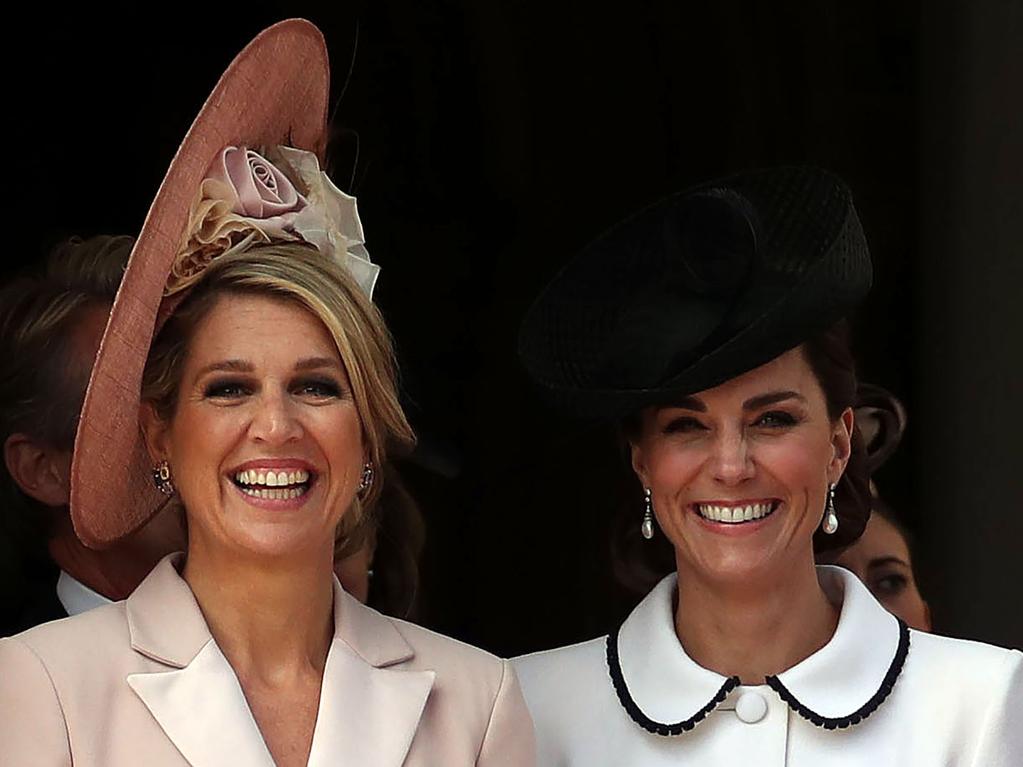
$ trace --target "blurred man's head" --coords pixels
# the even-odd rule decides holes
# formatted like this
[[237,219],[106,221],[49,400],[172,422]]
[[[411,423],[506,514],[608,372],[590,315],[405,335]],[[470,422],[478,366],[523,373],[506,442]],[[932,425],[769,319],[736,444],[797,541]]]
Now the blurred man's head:
[[70,465],[78,419],[92,366],[132,243],[132,237],[102,237],[83,240],[73,238],[54,250],[41,269],[17,279],[0,291],[0,443],[3,449],[3,465],[0,471],[0,544],[10,548],[8,563],[26,573],[38,572],[47,553],[56,565],[103,595],[116,599],[125,596],[163,554],[183,546],[183,539],[176,513],[153,523],[107,552],[85,550],[74,536],[68,513]]

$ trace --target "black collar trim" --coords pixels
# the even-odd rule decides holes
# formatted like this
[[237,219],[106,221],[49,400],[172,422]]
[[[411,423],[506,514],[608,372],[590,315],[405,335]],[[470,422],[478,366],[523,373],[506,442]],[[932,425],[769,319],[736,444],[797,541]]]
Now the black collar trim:
[[[710,701],[690,718],[673,724],[657,722],[646,715],[631,696],[622,672],[618,650],[619,627],[606,638],[606,659],[611,679],[619,701],[632,720],[648,732],[661,736],[676,736],[691,730],[721,703],[733,689],[742,683],[738,676],[729,677]],[[877,692],[859,709],[848,716],[833,718],[820,715],[805,706],[787,689],[776,675],[766,676],[765,681],[786,703],[791,709],[813,724],[828,730],[841,729],[858,724],[871,715],[890,694],[902,670],[909,650],[910,636],[908,626],[898,618],[900,633],[899,645],[894,658]]]
[[661,723],[649,718],[639,707],[631,696],[622,673],[618,651],[618,639],[620,628],[608,635],[606,646],[606,657],[611,679],[621,705],[635,722],[650,733],[662,736],[676,736],[691,730],[722,702],[732,690],[740,684],[741,680],[736,675],[727,679],[710,702],[686,720],[672,724]]
[[894,658],[877,692],[860,708],[848,716],[833,718],[818,714],[801,703],[784,685],[777,676],[767,676],[765,682],[788,704],[791,709],[813,724],[828,730],[841,729],[858,724],[872,714],[890,694],[902,670],[909,650],[910,636],[907,624],[898,618],[900,633],[899,644]]

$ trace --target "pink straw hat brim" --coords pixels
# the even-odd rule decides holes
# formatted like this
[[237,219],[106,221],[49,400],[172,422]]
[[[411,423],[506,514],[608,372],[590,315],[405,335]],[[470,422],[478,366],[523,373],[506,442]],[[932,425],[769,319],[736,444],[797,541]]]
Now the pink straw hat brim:
[[329,88],[329,62],[322,33],[308,21],[294,18],[277,24],[260,33],[229,65],[192,124],[171,163],[138,236],[111,311],[88,387],[76,437],[71,476],[71,516],[76,534],[88,547],[103,548],[139,528],[168,501],[151,481],[151,465],[138,424],[142,376],[153,335],[166,281],[183,237],[191,204],[213,159],[225,146],[259,146],[283,144],[324,155]]

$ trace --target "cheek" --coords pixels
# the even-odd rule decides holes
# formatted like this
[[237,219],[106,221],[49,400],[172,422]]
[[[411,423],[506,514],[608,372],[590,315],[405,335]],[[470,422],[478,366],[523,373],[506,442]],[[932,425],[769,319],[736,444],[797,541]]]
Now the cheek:
[[669,443],[665,441],[648,446],[644,452],[644,460],[651,485],[659,491],[678,490],[688,485],[704,461],[701,451],[693,447]]
[[181,483],[193,484],[207,482],[211,480],[218,481],[223,462],[244,433],[244,425],[239,413],[231,411],[213,413],[203,412],[201,407],[190,407],[185,405],[175,418],[171,435],[171,458],[172,470]]
[[788,486],[794,494],[807,490],[813,495],[824,491],[828,463],[831,455],[829,442],[813,435],[792,433],[784,438],[761,442],[755,447],[754,458],[759,467]]

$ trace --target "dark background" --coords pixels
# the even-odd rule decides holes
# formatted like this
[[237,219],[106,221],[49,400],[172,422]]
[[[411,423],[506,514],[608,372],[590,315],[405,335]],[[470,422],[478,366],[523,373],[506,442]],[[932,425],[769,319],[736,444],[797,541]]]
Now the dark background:
[[27,8],[8,24],[7,101],[15,215],[7,219],[4,273],[37,259],[62,235],[137,232],[173,152],[223,68],[254,34],[274,20],[302,14],[320,25],[330,46],[338,139],[334,179],[358,196],[371,254],[384,268],[376,297],[397,340],[410,416],[424,439],[420,464],[404,468],[428,520],[420,621],[504,655],[580,640],[607,631],[636,601],[613,581],[609,544],[611,518],[623,492],[640,522],[641,504],[610,435],[600,428],[570,422],[538,401],[514,355],[518,322],[532,298],[572,252],[626,213],[672,190],[743,167],[808,162],[837,170],[853,188],[875,261],[875,289],[855,321],[863,378],[894,390],[909,406],[906,442],[878,479],[919,539],[922,580],[939,632],[1023,646],[1019,598],[1023,538],[1021,292],[1023,245],[1022,3],[1016,0],[939,3],[907,0],[695,3],[671,0],[608,4],[521,0],[378,0],[373,2],[109,5],[91,9]]

